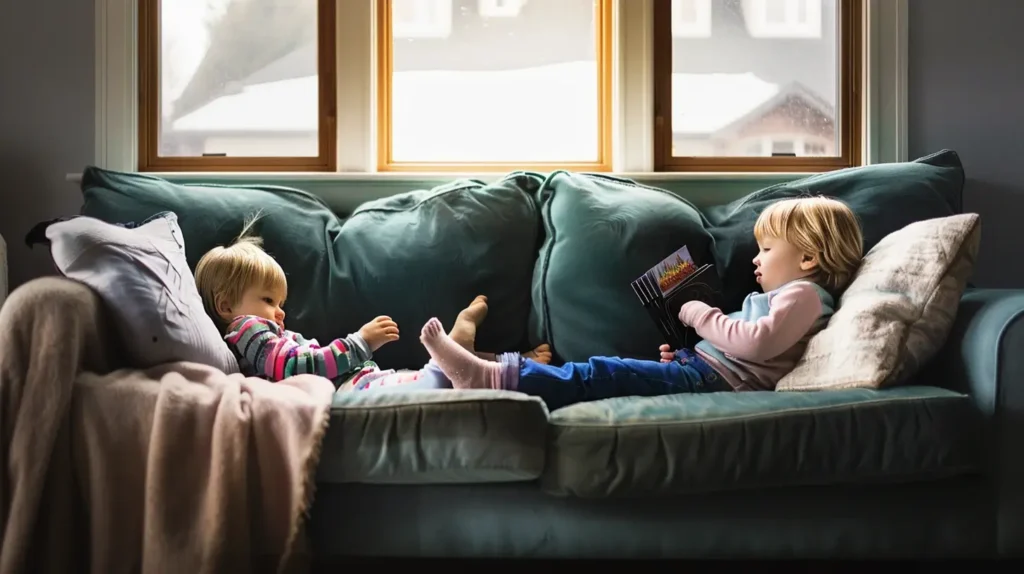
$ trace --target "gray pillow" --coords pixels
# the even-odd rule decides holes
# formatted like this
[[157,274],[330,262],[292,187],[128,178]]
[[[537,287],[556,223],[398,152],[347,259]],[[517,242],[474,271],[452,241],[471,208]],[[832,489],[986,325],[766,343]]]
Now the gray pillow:
[[45,229],[55,265],[65,277],[87,284],[107,303],[125,348],[126,357],[131,366],[145,368],[176,361],[194,362],[214,367],[226,373],[239,372],[238,363],[210,317],[206,313],[192,274],[186,260],[183,237],[174,213],[164,212],[131,229],[87,217],[79,217],[52,224]]

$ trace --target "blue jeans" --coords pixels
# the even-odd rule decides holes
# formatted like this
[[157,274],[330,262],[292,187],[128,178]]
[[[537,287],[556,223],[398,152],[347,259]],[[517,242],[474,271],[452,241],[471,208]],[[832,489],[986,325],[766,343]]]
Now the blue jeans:
[[732,387],[702,359],[684,348],[676,353],[676,360],[668,363],[611,357],[594,357],[583,363],[567,363],[559,367],[541,364],[529,359],[522,360],[516,391],[542,398],[550,410],[581,402],[631,396],[658,396],[674,394],[731,391]]

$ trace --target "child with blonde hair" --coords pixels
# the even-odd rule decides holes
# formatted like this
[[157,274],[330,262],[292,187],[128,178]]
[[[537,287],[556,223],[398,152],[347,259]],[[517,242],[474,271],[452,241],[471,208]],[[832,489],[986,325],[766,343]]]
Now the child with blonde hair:
[[[249,233],[258,218],[252,218],[235,241],[228,245],[213,248],[200,259],[195,272],[197,286],[207,311],[214,319],[239,362],[241,373],[275,382],[297,374],[315,374],[331,380],[337,385],[350,377],[353,391],[402,384],[404,388],[451,388],[450,380],[431,362],[419,371],[401,372],[382,370],[371,360],[374,352],[387,343],[399,340],[400,332],[397,323],[388,316],[378,316],[353,333],[322,346],[315,340],[285,329],[285,313],[283,309],[287,296],[287,281],[281,265],[262,249],[262,240]],[[476,329],[486,316],[488,308],[486,297],[478,296],[458,316],[448,339],[482,360],[495,360],[495,354],[474,352]],[[551,360],[549,345],[541,345],[525,355],[543,364]]]
[[779,379],[795,367],[810,337],[822,329],[833,312],[834,298],[850,281],[862,259],[862,233],[855,214],[841,201],[824,197],[803,197],[771,203],[760,215],[753,230],[760,250],[752,262],[754,274],[763,291],[751,293],[745,299],[740,310],[729,315],[700,301],[689,301],[680,308],[679,321],[694,328],[702,339],[693,350],[660,346],[660,362],[595,356],[586,362],[553,367],[507,352],[496,362],[483,362],[453,342],[443,331],[440,322],[434,317],[422,328],[421,341],[455,388],[486,388],[509,389],[541,397],[552,410],[574,403],[626,396],[646,396],[727,391],[773,390]]

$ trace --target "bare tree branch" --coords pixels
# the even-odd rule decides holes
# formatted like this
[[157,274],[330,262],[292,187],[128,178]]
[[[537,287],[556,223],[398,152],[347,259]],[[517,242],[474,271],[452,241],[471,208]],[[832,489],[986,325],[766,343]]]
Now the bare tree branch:
[[222,15],[210,24],[210,45],[191,80],[173,106],[172,120],[182,117],[202,107],[221,96],[237,92],[245,79],[281,58],[311,42],[315,44],[317,36],[317,0],[230,0]]

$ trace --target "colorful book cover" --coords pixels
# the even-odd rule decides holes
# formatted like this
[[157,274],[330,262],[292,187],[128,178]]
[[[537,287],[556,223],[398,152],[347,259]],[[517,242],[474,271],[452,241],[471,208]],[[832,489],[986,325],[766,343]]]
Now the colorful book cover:
[[675,252],[648,271],[664,295],[668,294],[672,289],[683,282],[694,273],[697,268],[686,245]]

